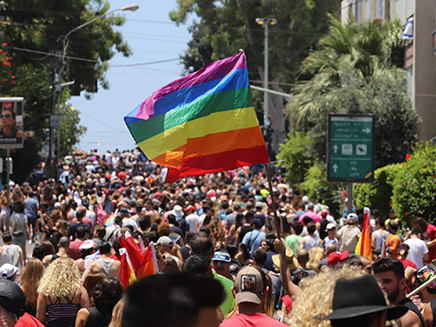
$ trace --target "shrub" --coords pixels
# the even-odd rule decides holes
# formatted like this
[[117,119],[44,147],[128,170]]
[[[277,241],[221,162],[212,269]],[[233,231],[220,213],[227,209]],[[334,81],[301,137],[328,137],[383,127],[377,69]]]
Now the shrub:
[[382,217],[387,217],[391,206],[391,200],[393,189],[394,178],[403,165],[400,164],[395,164],[391,165],[387,165],[374,171],[374,179],[373,183],[353,184],[353,194],[355,203],[357,207],[364,207],[366,206],[371,208],[380,210]]
[[311,156],[308,150],[312,143],[309,133],[306,133],[297,131],[293,133],[289,133],[287,142],[280,146],[280,152],[277,157],[280,161],[280,166],[285,167],[286,171],[285,175],[288,183],[294,188],[304,181],[305,175],[308,170],[313,164],[313,156]]
[[401,218],[409,222],[414,218],[418,216],[423,217],[431,221],[436,220],[436,146],[427,142],[425,145],[419,145],[415,147],[414,152],[402,166],[398,171],[394,180],[393,187],[393,196],[392,200],[394,209]]

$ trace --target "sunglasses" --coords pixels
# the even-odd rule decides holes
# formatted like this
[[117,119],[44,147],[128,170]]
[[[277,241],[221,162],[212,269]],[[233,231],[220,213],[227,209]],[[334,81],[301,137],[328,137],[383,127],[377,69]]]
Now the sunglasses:
[[2,113],[1,118],[11,118],[11,114],[3,114]]

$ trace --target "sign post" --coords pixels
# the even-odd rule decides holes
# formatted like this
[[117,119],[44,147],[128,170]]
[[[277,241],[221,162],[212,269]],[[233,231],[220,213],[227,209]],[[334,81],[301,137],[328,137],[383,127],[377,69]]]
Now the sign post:
[[352,115],[328,114],[328,121],[327,161],[327,178],[328,182],[343,182],[348,183],[348,211],[350,214],[352,207],[352,183],[371,183],[374,179],[374,166],[375,162],[374,158],[375,152],[374,129],[374,115]]

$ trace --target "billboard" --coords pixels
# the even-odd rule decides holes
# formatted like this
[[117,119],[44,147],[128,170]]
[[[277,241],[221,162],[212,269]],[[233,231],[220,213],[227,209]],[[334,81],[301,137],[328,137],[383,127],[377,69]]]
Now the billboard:
[[23,97],[12,97],[10,98],[0,98],[0,148],[23,148]]

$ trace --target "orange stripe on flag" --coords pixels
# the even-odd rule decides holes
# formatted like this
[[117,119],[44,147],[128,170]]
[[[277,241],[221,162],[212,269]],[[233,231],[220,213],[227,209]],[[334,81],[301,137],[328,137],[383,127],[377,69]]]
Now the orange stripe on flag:
[[183,165],[183,160],[192,157],[199,157],[237,149],[246,149],[259,146],[264,144],[264,140],[259,126],[211,134],[196,138],[192,138],[188,139],[186,144],[174,150],[168,152],[151,159],[160,164],[177,168],[181,168]]

